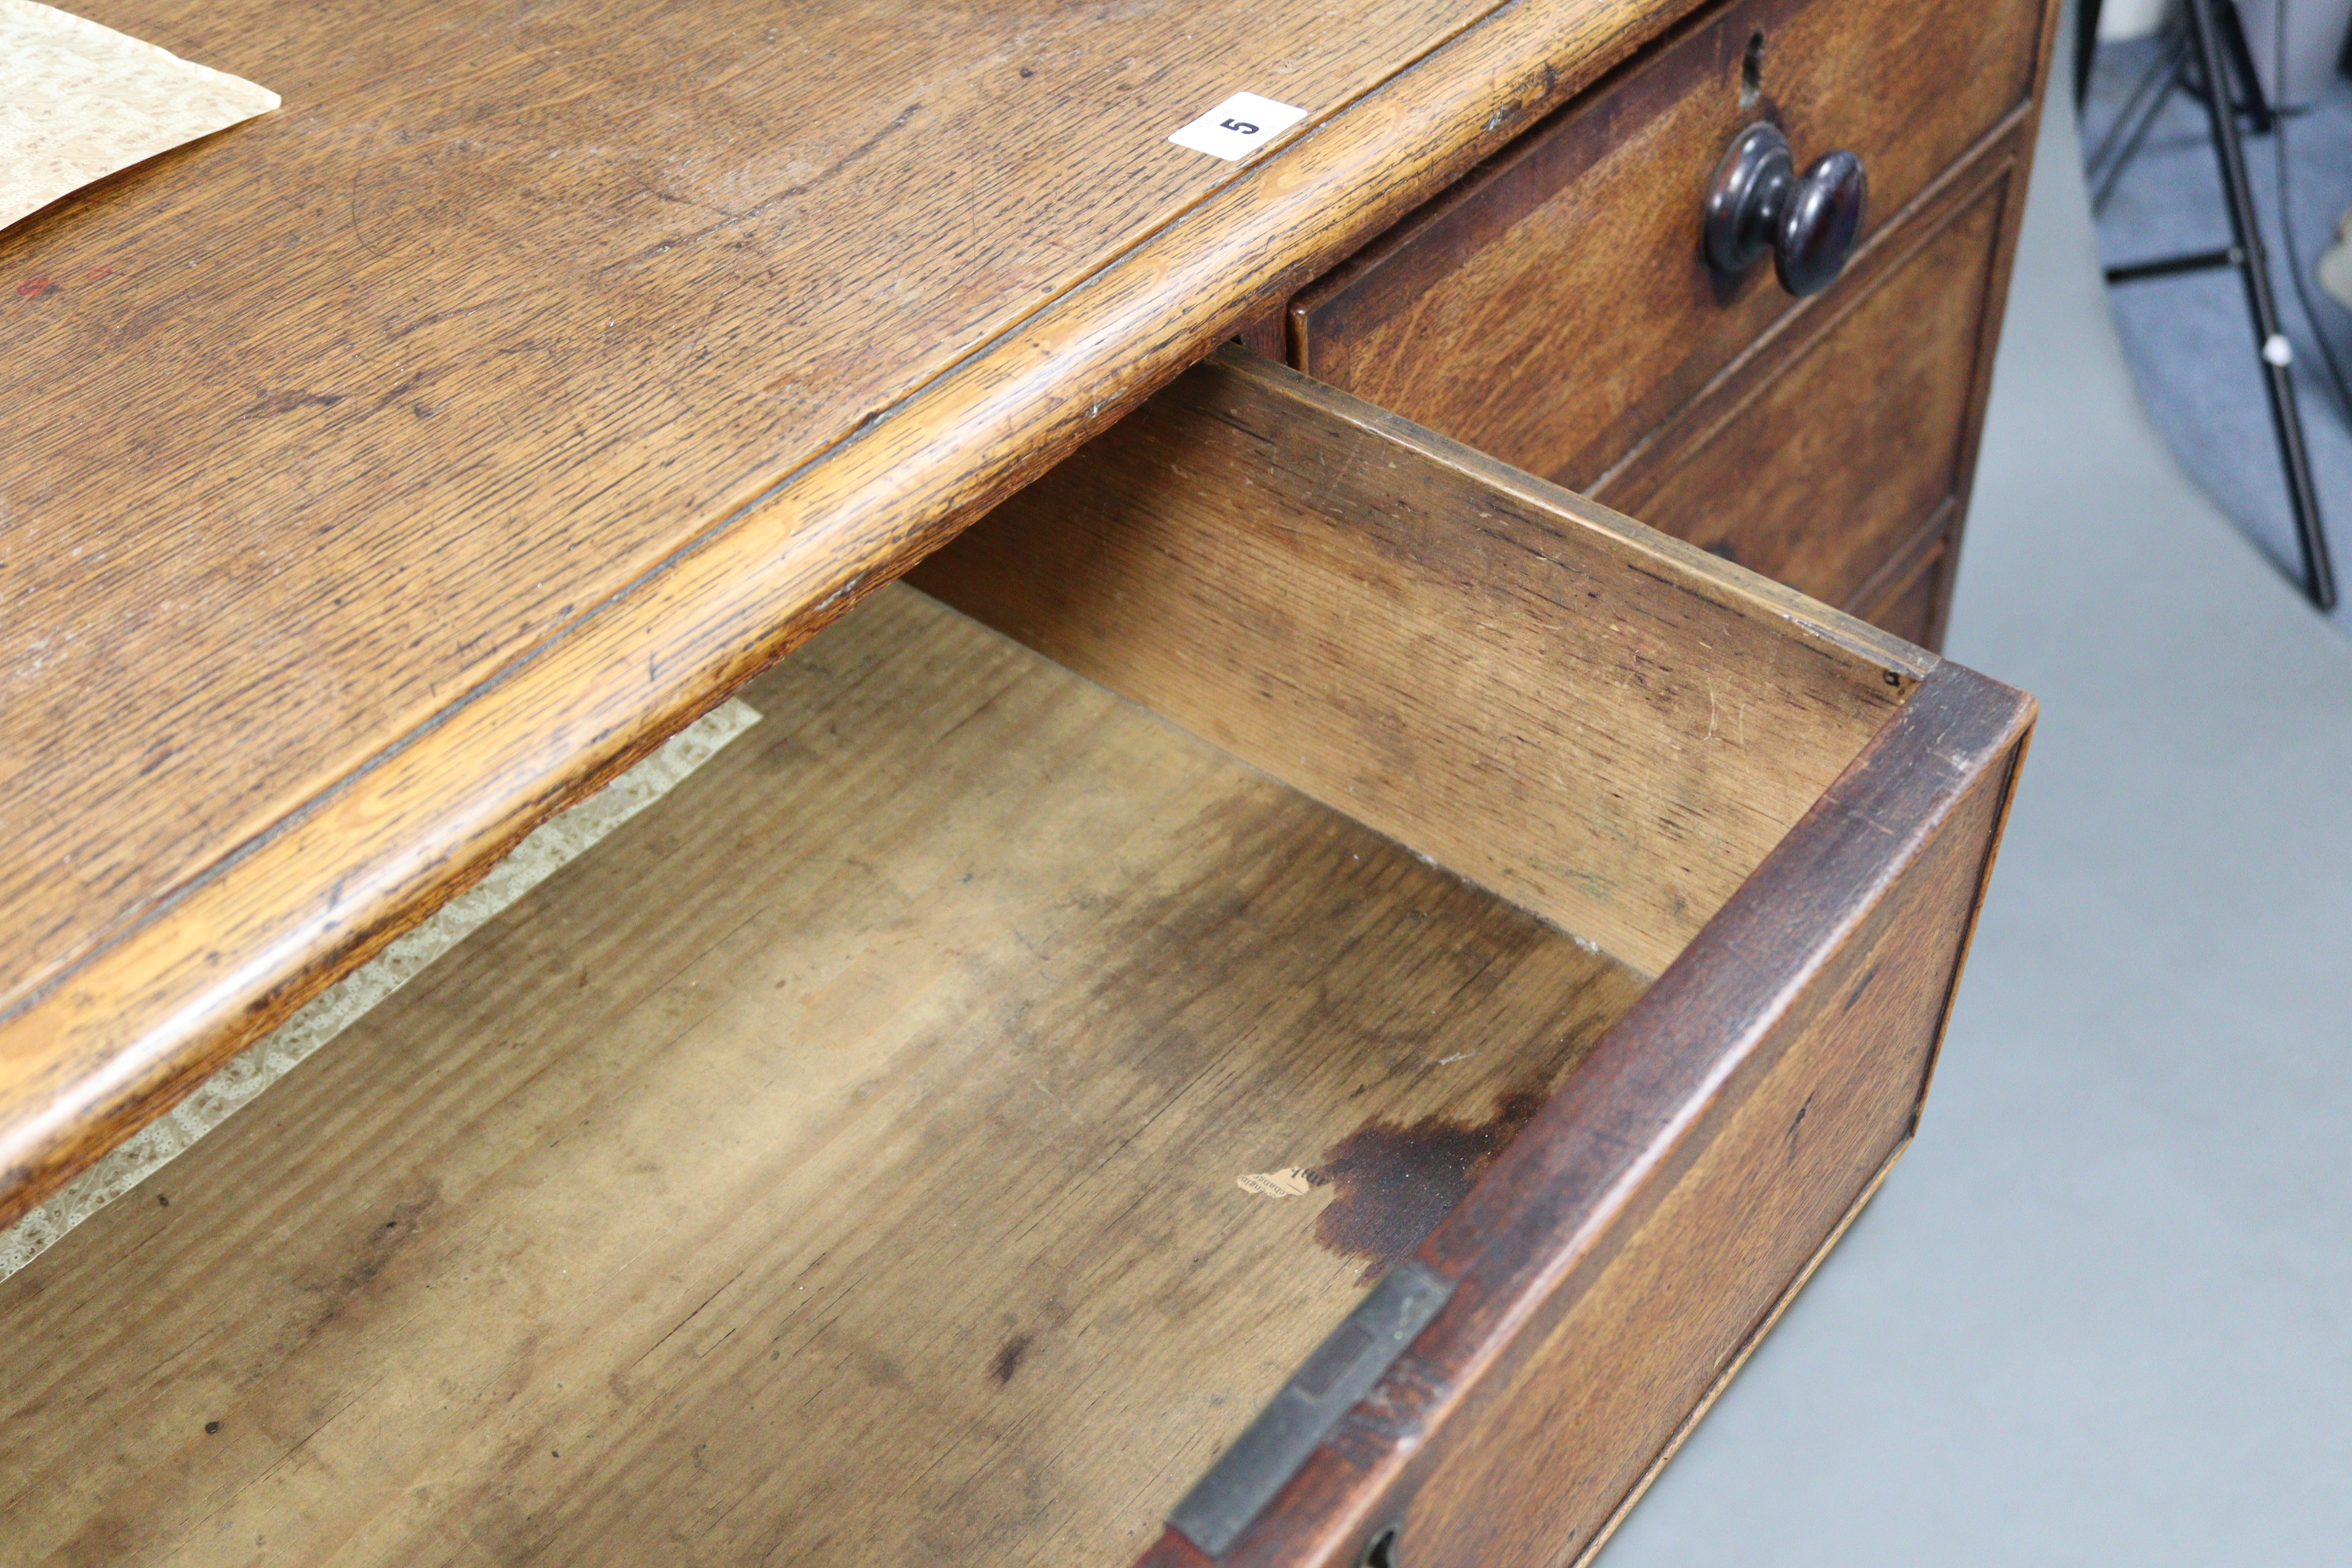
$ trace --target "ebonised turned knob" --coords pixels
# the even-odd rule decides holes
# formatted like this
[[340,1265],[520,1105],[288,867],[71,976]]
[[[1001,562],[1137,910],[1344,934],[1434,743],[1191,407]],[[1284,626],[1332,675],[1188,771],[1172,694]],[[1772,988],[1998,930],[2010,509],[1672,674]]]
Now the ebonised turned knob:
[[1854,249],[1864,216],[1867,182],[1860,157],[1851,151],[1829,152],[1799,175],[1787,137],[1775,126],[1759,122],[1738,133],[1720,163],[1705,207],[1705,254],[1709,266],[1725,276],[1743,272],[1769,248],[1780,284],[1794,296],[1821,292],[1837,278]]

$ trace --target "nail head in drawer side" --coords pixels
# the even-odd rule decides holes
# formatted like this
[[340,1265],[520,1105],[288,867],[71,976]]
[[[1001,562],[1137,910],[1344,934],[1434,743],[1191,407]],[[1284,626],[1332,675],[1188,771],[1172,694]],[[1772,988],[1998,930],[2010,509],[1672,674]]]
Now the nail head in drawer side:
[[2043,16],[2036,0],[1746,0],[1716,11],[1579,101],[1297,300],[1291,314],[1296,363],[1308,374],[1559,483],[1587,484],[1797,304],[1766,263],[1727,279],[1709,269],[1700,246],[1702,210],[1726,150],[1745,128],[1763,121],[1785,131],[1800,172],[1836,148],[1859,153],[1869,180],[1863,246],[2032,97]]

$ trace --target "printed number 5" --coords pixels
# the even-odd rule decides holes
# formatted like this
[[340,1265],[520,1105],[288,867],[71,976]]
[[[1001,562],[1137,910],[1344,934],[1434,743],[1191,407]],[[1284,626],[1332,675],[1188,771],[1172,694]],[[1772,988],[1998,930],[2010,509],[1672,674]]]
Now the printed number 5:
[[1260,129],[1257,125],[1234,119],[1226,119],[1221,122],[1221,128],[1247,135],[1258,133]]

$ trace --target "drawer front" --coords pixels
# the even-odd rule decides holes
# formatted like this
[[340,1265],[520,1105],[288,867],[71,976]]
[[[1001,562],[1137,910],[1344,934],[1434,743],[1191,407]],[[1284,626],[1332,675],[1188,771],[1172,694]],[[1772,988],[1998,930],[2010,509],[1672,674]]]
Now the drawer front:
[[1938,1037],[2006,779],[1983,778],[1836,964],[1808,1017],[1790,1023],[1779,1058],[1726,1096],[1737,1101],[1651,1211],[1548,1331],[1510,1357],[1518,1363],[1493,1394],[1474,1401],[1464,1433],[1401,1512],[1400,1560],[1431,1567],[1590,1561],[1679,1441],[1766,1333],[1909,1141]]
[[1769,119],[1787,131],[1801,165],[1840,146],[1861,153],[1871,183],[1865,247],[1944,172],[2031,99],[2042,16],[2031,0],[1740,0],[1679,36],[1303,297],[1293,309],[1295,363],[1309,374],[1552,480],[1580,488],[1589,483],[1778,321],[1800,307],[1762,264],[1727,284],[1699,256],[1699,213],[1720,156],[1740,127]]
[[1892,602],[1930,550],[1948,532],[1972,466],[1973,414],[1993,320],[2011,176],[2005,163],[1906,230],[1905,246],[1884,249],[1840,310],[1810,319],[1708,389],[1590,493],[1663,530],[1916,640],[1927,623],[1912,612],[1899,627],[1880,616],[1905,612]]

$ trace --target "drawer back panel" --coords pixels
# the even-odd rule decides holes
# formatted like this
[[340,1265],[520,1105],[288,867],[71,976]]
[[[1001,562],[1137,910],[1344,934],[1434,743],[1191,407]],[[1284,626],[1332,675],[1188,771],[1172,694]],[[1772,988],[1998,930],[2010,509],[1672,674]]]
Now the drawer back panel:
[[1663,969],[1902,703],[1932,659],[1759,578],[1236,348],[1196,370],[917,569],[918,585],[1651,973]]
[[[1717,11],[1587,97],[1300,300],[1293,310],[1294,363],[1318,377],[1555,481],[1581,489],[1801,302],[1781,290],[1766,264],[1727,282],[1709,271],[1699,251],[1700,212],[1719,159],[1740,127],[1768,120],[1786,130],[1801,165],[1840,146],[1861,153],[1871,183],[1865,247],[1950,167],[2029,101],[2038,57],[2042,7],[2011,0],[1743,0]],[[1750,43],[1760,37],[1759,68],[1749,81]]]

